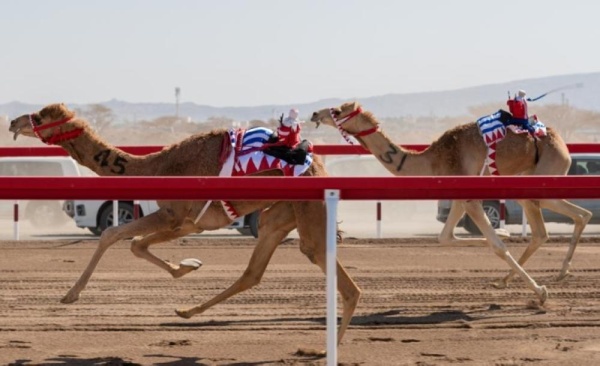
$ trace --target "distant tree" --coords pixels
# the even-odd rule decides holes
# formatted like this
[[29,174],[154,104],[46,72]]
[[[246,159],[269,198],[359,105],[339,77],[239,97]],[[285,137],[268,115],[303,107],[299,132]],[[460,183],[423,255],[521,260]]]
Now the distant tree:
[[233,124],[234,120],[230,118],[221,116],[212,116],[207,118],[206,124],[209,129],[224,128],[229,128],[233,126]]
[[508,107],[505,101],[501,102],[487,103],[468,107],[467,109],[470,114],[472,118],[469,122],[475,121],[481,117],[486,116],[492,114],[496,112],[500,109],[508,110]]
[[112,110],[109,108],[100,104],[92,104],[83,109],[75,109],[75,112],[85,118],[94,129],[99,133],[101,133],[110,127],[113,123],[115,119],[115,116]]
[[269,122],[266,122],[262,120],[257,119],[253,119],[248,122],[248,128],[258,127],[262,127],[271,128],[274,127],[270,125]]
[[600,113],[592,111],[575,108],[567,104],[551,104],[541,107],[537,113],[538,118],[548,126],[557,130],[563,139],[567,142],[573,142],[575,136],[578,130],[596,130],[600,124]]

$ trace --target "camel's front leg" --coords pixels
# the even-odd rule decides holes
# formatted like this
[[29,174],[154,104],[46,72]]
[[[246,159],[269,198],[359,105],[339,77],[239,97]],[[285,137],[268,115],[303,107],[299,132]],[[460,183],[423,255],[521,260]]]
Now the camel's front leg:
[[465,212],[462,201],[456,200],[451,200],[451,208],[443,228],[441,232],[438,236],[439,244],[450,246],[458,240],[454,234],[454,230],[460,220],[463,216]]
[[507,262],[513,271],[521,277],[529,288],[535,292],[542,304],[547,300],[547,290],[545,286],[539,286],[511,255],[504,244],[496,235],[482,207],[481,201],[469,201],[465,203],[465,209],[484,236],[494,253]]
[[164,230],[168,228],[168,220],[164,220],[159,214],[160,211],[121,226],[107,228],[102,234],[99,240],[98,246],[86,268],[77,281],[62,299],[61,303],[72,303],[78,300],[81,292],[87,284],[101,258],[107,249],[115,243],[120,240],[140,235],[144,235],[157,230]]
[[187,223],[176,229],[162,232],[152,233],[143,237],[137,237],[132,240],[131,245],[131,250],[134,255],[156,265],[160,268],[170,273],[173,278],[180,278],[186,274],[198,269],[203,264],[199,259],[191,258],[182,260],[179,265],[176,265],[161,259],[152,254],[148,249],[150,245],[176,239],[192,233],[197,233],[203,231],[198,229],[191,223]]
[[283,239],[295,228],[296,224],[295,219],[291,205],[286,202],[277,202],[270,208],[261,213],[259,224],[259,238],[248,265],[241,277],[233,284],[221,293],[203,304],[187,309],[182,309],[176,310],[176,313],[183,318],[190,318],[195,315],[202,313],[211,307],[229,298],[258,284],[259,283],[274,252]]
[[438,238],[439,243],[444,246],[482,246],[487,244],[486,240],[482,238],[457,238],[454,234],[454,230],[458,223],[465,213],[465,209],[464,205],[467,201],[459,200],[453,200],[451,203],[451,207],[445,224]]
[[[544,223],[542,213],[538,201],[524,200],[519,201],[519,203],[523,208],[532,233],[532,238],[531,242],[518,260],[519,265],[523,266],[528,259],[538,250],[540,246],[548,240],[548,235]],[[511,270],[508,275],[501,280],[495,283],[496,288],[503,288],[507,287],[509,282],[516,273],[514,270]]]

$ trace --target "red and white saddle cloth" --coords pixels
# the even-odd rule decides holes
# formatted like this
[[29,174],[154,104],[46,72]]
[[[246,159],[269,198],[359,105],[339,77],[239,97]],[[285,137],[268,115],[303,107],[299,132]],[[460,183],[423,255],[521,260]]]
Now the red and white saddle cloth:
[[[275,157],[265,154],[262,150],[264,146],[273,134],[272,130],[260,127],[246,130],[238,129],[229,129],[228,134],[229,139],[225,138],[223,143],[221,157],[222,167],[219,176],[224,177],[250,175],[266,171],[275,170],[281,170],[284,176],[300,176],[309,168],[313,160],[312,153],[308,153],[306,158],[303,164],[294,165]],[[234,220],[240,216],[228,201],[221,201],[224,209],[230,219]]]
[[[496,114],[495,114],[478,119],[477,121],[483,139],[488,149],[485,163],[480,174],[482,176],[487,166],[491,175],[500,175],[496,163],[496,149],[497,143],[504,139],[508,129],[517,134],[529,133],[528,130],[515,125],[505,125],[500,121],[495,118]],[[546,136],[546,127],[541,121],[537,120],[537,116],[532,116],[530,122],[534,129],[533,137],[539,137]]]

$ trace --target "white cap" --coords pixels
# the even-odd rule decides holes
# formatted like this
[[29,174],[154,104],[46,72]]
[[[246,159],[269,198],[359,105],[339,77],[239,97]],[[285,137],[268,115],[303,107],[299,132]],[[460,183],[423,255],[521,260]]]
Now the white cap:
[[526,96],[526,92],[523,90],[519,90],[518,92],[518,96],[520,97],[524,97]]
[[289,118],[295,119],[298,118],[299,112],[299,110],[295,108],[294,108],[289,111]]

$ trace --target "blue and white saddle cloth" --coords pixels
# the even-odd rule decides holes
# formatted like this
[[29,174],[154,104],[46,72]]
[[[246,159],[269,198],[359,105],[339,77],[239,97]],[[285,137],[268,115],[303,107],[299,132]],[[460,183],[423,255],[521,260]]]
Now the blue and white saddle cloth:
[[[506,112],[499,111],[493,114],[479,118],[477,123],[483,139],[488,149],[488,151],[485,164],[481,172],[481,176],[483,174],[486,164],[491,175],[499,175],[499,174],[496,164],[496,144],[505,137],[508,129],[517,134],[527,133],[531,132],[526,128],[508,123],[506,124],[502,121],[503,113],[508,113]],[[530,118],[530,123],[533,128],[533,136],[538,137],[545,136],[547,132],[546,127],[535,115]]]

